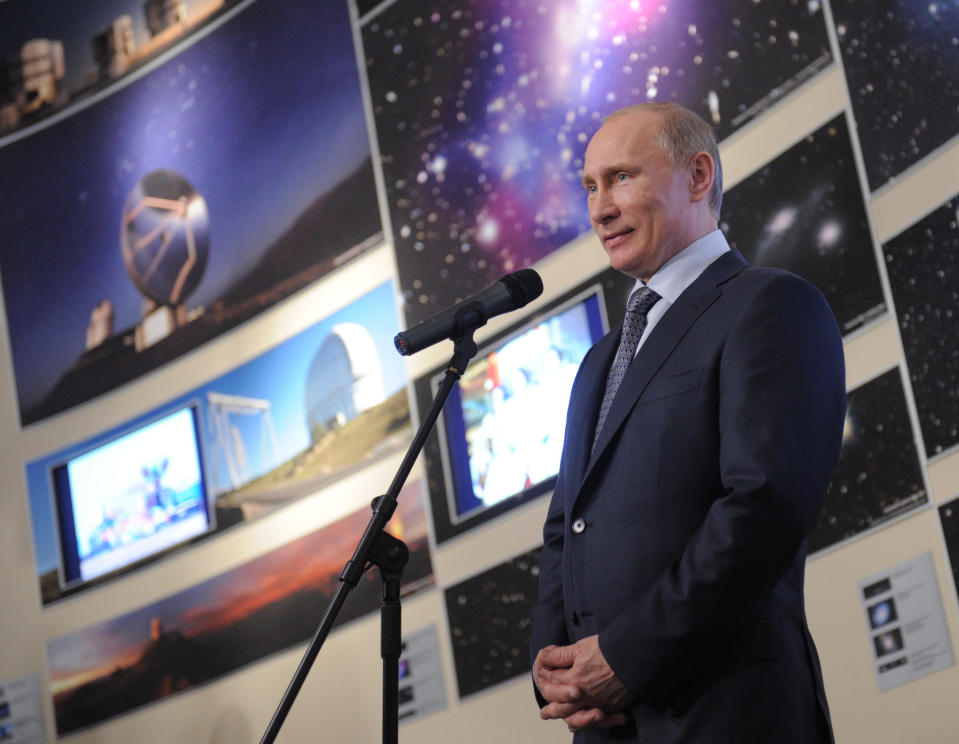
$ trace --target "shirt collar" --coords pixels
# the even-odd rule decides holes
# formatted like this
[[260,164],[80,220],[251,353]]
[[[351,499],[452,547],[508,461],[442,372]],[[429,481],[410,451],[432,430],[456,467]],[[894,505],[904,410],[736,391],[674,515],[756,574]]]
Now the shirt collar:
[[[676,301],[683,291],[699,277],[706,268],[730,248],[723,233],[717,229],[695,241],[664,263],[650,279],[647,285],[671,304]],[[644,285],[641,280],[637,280],[634,290]]]

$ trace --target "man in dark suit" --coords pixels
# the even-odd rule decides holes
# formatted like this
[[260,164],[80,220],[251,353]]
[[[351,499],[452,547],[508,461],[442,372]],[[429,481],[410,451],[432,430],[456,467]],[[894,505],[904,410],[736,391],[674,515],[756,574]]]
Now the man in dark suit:
[[840,445],[845,411],[844,363],[841,337],[827,303],[813,286],[786,271],[749,266],[717,229],[723,182],[717,146],[709,125],[675,104],[642,104],[610,115],[586,148],[583,179],[592,224],[614,268],[638,279],[624,326],[603,338],[584,359],[571,394],[561,468],[544,529],[539,600],[532,613],[533,676],[543,719],[564,719],[576,742],[743,744],[815,744],[833,741],[817,653],[807,627],[803,596],[806,534],[815,526]]

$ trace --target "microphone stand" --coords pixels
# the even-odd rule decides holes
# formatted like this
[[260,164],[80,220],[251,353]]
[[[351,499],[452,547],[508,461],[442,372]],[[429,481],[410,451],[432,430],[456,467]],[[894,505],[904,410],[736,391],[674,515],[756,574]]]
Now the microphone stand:
[[334,593],[315,633],[259,744],[271,744],[275,739],[347,597],[370,564],[378,566],[384,585],[381,613],[381,655],[383,662],[383,744],[398,744],[398,664],[401,648],[401,625],[400,588],[402,571],[409,558],[408,546],[383,530],[397,507],[397,498],[449,395],[477,350],[473,337],[475,330],[485,324],[487,319],[480,302],[465,304],[456,314],[457,334],[454,338],[454,353],[430,410],[422,422],[386,494],[372,500],[373,515],[351,558],[345,565],[339,577],[340,583]]

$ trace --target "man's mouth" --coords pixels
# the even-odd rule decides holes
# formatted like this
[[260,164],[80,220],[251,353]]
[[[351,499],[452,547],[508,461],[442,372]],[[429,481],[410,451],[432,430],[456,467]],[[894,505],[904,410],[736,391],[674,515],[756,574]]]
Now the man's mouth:
[[633,231],[631,228],[605,234],[602,238],[603,245],[608,249],[615,248],[625,240]]

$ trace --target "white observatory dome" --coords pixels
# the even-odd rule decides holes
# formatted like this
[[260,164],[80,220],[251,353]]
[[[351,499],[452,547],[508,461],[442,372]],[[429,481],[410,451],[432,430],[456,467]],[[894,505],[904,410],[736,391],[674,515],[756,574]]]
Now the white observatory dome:
[[364,327],[354,322],[335,325],[324,339],[312,361],[307,376],[305,390],[306,424],[314,441],[324,432],[355,418],[359,413],[385,401],[382,371],[376,348],[372,338]]

